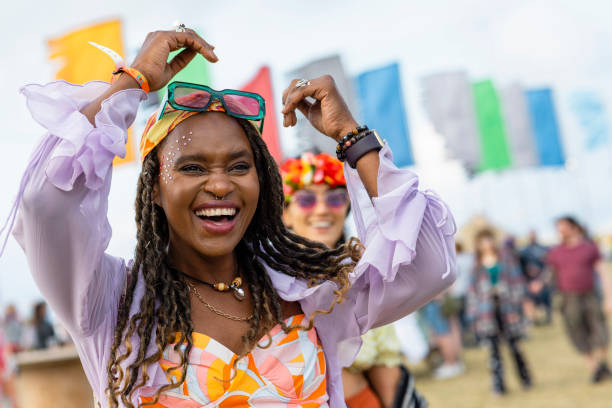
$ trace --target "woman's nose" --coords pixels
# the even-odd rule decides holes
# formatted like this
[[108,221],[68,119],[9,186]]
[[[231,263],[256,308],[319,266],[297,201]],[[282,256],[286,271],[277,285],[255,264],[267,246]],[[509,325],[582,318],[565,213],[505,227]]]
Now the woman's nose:
[[227,196],[234,190],[234,186],[229,177],[225,174],[212,174],[204,185],[204,190],[209,193],[216,197],[220,197],[222,198]]

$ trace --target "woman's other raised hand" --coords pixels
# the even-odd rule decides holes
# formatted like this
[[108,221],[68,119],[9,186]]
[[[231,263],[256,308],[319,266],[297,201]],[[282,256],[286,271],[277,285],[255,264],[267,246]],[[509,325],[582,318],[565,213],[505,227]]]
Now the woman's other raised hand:
[[[284,92],[282,100],[284,107],[282,111],[284,118],[284,127],[293,126],[297,123],[296,109],[300,110],[303,114],[317,130],[337,141],[358,126],[336,86],[333,78],[329,74],[309,81],[294,79]],[[307,97],[314,98],[314,102],[308,101]]]

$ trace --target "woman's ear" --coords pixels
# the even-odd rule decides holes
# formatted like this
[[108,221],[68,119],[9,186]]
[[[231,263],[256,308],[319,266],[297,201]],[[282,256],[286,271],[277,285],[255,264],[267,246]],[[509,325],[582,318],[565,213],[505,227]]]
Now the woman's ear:
[[152,190],[153,199],[154,203],[159,206],[161,207],[160,190],[159,180],[156,180],[153,186],[153,192]]
[[289,205],[285,204],[283,208],[282,219],[283,222],[288,229],[290,229],[292,226],[291,217],[289,213]]

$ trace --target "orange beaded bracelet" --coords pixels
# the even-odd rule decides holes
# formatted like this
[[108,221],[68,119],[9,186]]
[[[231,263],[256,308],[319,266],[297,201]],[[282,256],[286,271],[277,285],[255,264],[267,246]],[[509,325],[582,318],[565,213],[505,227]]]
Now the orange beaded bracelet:
[[149,93],[150,89],[148,82],[145,76],[139,71],[133,68],[129,67],[119,67],[113,74],[113,79],[115,79],[117,74],[118,75],[121,73],[125,73],[132,77],[138,84],[141,89],[146,93]]

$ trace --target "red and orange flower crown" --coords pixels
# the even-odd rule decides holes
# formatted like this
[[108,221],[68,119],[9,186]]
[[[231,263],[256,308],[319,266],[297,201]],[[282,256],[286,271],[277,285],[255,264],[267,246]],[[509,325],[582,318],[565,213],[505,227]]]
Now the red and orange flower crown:
[[289,159],[282,163],[280,170],[283,183],[283,189],[286,202],[290,202],[292,197],[295,192],[311,184],[326,184],[331,188],[346,186],[343,164],[336,158],[326,153],[315,154],[308,152],[301,155],[301,157]]

